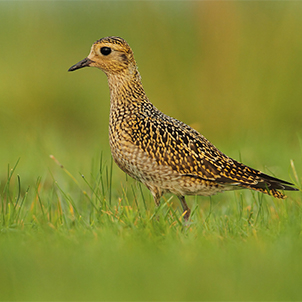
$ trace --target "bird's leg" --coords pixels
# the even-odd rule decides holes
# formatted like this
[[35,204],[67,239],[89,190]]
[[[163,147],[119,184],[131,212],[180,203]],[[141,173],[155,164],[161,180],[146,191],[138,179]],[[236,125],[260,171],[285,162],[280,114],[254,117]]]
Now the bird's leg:
[[146,186],[151,192],[154,199],[155,204],[158,206],[160,206],[160,199],[163,194],[161,190],[159,188],[155,187],[145,184]]
[[162,193],[158,188],[154,188],[154,186],[151,191],[150,187],[148,187],[151,192],[153,196],[154,201],[157,207],[161,206],[160,205],[160,199],[162,195]]
[[181,203],[183,210],[183,216],[186,222],[187,220],[188,222],[190,215],[191,211],[187,204],[185,200],[185,197],[183,196],[178,196],[179,199]]
[[154,201],[157,207],[160,206],[160,199],[162,197],[157,194],[153,194]]

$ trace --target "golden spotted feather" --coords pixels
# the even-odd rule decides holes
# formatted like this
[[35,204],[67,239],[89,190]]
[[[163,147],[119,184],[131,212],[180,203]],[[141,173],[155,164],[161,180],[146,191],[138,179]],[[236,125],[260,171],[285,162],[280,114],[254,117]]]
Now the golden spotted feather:
[[89,56],[71,67],[69,72],[87,66],[94,66],[104,71],[107,76],[110,90],[110,104],[109,138],[112,155],[118,166],[129,175],[145,184],[151,192],[157,205],[163,193],[170,192],[177,195],[181,201],[186,221],[190,215],[190,210],[185,201],[185,195],[210,195],[227,190],[246,188],[269,194],[277,198],[285,198],[284,194],[277,190],[296,190],[291,183],[272,177],[249,167],[230,158],[220,151],[203,136],[189,126],[159,111],[148,99],[143,88],[133,53],[126,41],[118,37],[108,37],[96,41],[92,46]]

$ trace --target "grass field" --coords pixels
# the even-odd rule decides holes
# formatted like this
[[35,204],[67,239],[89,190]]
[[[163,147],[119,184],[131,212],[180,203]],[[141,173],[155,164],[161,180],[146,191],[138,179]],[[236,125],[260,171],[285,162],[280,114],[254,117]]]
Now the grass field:
[[302,160],[302,137],[301,98],[302,63],[301,50],[302,4],[298,2],[95,2],[0,2],[1,45],[0,96],[0,300],[34,301],[149,300],[302,300],[302,242],[301,238],[302,224],[301,192],[289,192],[286,201],[246,190],[229,192],[211,197],[189,197],[188,202],[193,211],[190,223],[183,224],[178,199],[169,194],[165,196],[157,209],[147,189],[124,174],[112,162],[108,142],[109,93],[105,77],[99,70],[89,69],[67,74],[67,69],[87,55],[92,42],[107,35],[123,36],[134,50],[145,88],[151,100],[159,109],[195,127],[226,154],[264,172],[292,182],[301,190]]

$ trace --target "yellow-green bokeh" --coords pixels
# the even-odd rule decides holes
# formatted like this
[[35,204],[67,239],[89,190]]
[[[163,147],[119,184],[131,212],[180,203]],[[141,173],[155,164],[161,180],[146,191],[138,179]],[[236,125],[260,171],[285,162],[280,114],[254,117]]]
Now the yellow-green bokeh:
[[1,65],[0,74],[0,164],[1,178],[5,177],[8,162],[12,166],[20,156],[19,170],[26,177],[44,176],[53,163],[48,156],[53,154],[73,171],[89,171],[91,158],[98,157],[102,150],[108,159],[110,154],[107,136],[109,109],[109,92],[105,75],[101,71],[89,68],[68,74],[67,69],[88,54],[91,44],[99,38],[110,35],[117,35],[126,39],[133,48],[146,91],[150,99],[159,109],[195,127],[225,153],[240,160],[240,153],[245,163],[262,170],[265,165],[276,168],[273,172],[287,172],[290,157],[297,160],[300,153],[298,137],[301,133],[302,69],[302,2],[267,2],[155,1],[139,2],[116,1],[0,2],[1,45],[0,50]]
[[[104,175],[110,165],[110,153],[108,141],[109,92],[105,75],[92,67],[69,73],[68,68],[86,56],[95,40],[108,35],[117,35],[126,39],[133,48],[147,95],[158,109],[195,127],[226,154],[280,178],[298,183],[290,171],[290,159],[294,160],[298,175],[302,175],[300,140],[302,127],[302,34],[302,3],[296,1],[46,1],[0,2],[0,172],[1,208],[0,251],[0,300],[253,300],[301,300],[301,204],[299,192],[290,192],[287,200],[275,200],[267,196],[245,191],[230,192],[210,198],[188,199],[191,207],[198,205],[192,224],[182,226],[168,217],[163,206],[157,217],[150,194],[146,192],[147,210],[145,216],[139,217],[139,210],[144,213],[143,201],[139,189],[113,164],[112,212],[109,216],[101,207],[92,212],[88,194],[98,199],[82,179],[79,186],[48,156],[52,154],[77,178],[80,171],[93,186],[100,155],[103,151]],[[21,158],[9,186],[5,187],[8,163],[11,167]],[[23,205],[19,222],[5,225],[23,201]],[[137,194],[139,208],[133,200],[127,201],[127,194]],[[110,177],[104,177],[106,187]],[[20,187],[16,174],[20,174]],[[175,209],[180,203],[174,202]]]

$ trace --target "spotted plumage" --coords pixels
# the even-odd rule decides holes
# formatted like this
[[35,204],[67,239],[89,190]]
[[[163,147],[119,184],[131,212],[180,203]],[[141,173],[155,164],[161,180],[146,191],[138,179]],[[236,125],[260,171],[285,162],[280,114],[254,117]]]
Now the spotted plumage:
[[203,136],[189,126],[161,112],[150,102],[145,93],[132,51],[126,41],[119,37],[106,37],[95,42],[92,46],[91,51],[87,58],[72,66],[69,71],[88,66],[94,66],[104,71],[107,76],[110,92],[110,105],[109,138],[112,155],[115,161],[120,168],[132,177],[145,184],[152,194],[157,205],[162,195],[167,192],[175,194],[179,197],[184,211],[184,218],[188,219],[190,215],[190,210],[185,201],[184,195],[211,195],[222,191],[246,188],[269,194],[277,198],[285,198],[284,194],[277,190],[296,190],[291,183],[272,177],[249,167],[228,157],[220,151]]

